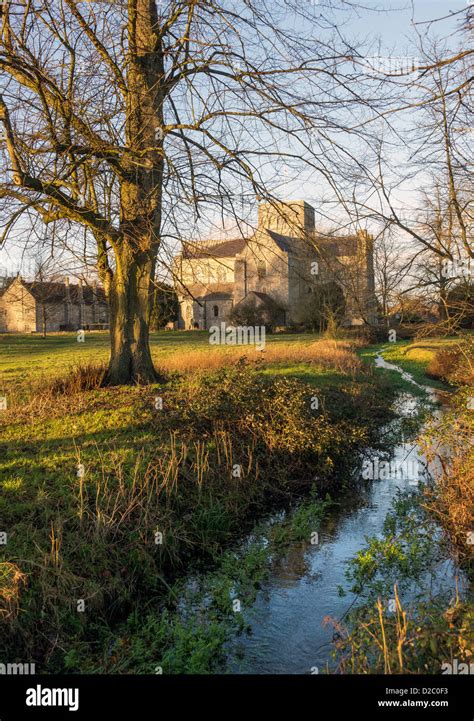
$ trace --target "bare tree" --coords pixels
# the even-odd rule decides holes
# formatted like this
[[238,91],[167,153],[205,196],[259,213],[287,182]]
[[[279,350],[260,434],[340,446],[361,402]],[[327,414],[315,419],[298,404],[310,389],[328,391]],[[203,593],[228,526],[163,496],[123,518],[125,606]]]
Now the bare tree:
[[353,50],[342,40],[340,31],[329,34],[330,21],[312,5],[290,0],[245,0],[236,6],[229,0],[125,0],[119,3],[33,0],[25,4],[4,0],[1,7],[1,39],[0,64],[3,74],[0,116],[4,129],[6,159],[0,190],[5,206],[5,238],[15,223],[38,217],[77,252],[81,245],[90,257],[92,240],[94,260],[110,304],[111,355],[107,381],[114,384],[156,379],[149,347],[150,306],[158,254],[167,253],[187,234],[196,233],[205,212],[230,213],[243,223],[238,200],[249,196],[272,197],[273,181],[281,172],[281,164],[308,169],[332,182],[325,151],[331,144],[341,156],[340,137],[344,124],[340,112],[361,101],[354,84],[348,84],[341,68]]
[[50,312],[51,302],[53,295],[55,296],[57,292],[55,284],[62,283],[64,277],[59,275],[56,260],[46,255],[35,260],[35,271],[32,285],[35,290],[35,295],[41,319],[41,324],[42,334],[44,338],[46,337]]
[[410,264],[410,258],[401,254],[401,248],[399,239],[393,232],[387,231],[380,234],[374,242],[374,269],[376,289],[376,293],[380,306],[381,314],[387,327],[389,326],[389,312],[400,290]]
[[472,95],[472,78],[470,59],[474,51],[469,45],[469,26],[472,20],[472,6],[457,13],[462,20],[456,33],[451,30],[446,40],[434,39],[425,29],[419,30],[416,42],[417,66],[398,79],[399,95],[392,108],[383,114],[387,122],[381,125],[371,144],[367,144],[363,162],[359,163],[359,192],[354,198],[352,213],[357,219],[378,224],[381,229],[390,229],[398,234],[399,243],[412,241],[414,255],[438,256],[440,266],[444,260],[452,263],[461,258],[474,259],[472,199],[472,168],[470,147]]

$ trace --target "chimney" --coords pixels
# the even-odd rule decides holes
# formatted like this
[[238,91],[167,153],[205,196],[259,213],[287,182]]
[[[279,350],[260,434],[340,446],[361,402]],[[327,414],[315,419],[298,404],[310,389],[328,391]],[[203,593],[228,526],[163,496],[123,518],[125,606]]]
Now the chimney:
[[69,278],[67,275],[64,280],[65,284],[65,293],[66,303],[70,303],[71,301],[70,295]]
[[78,293],[79,315],[79,326],[81,329],[85,322],[85,313],[84,302],[83,287],[82,279],[78,279]]

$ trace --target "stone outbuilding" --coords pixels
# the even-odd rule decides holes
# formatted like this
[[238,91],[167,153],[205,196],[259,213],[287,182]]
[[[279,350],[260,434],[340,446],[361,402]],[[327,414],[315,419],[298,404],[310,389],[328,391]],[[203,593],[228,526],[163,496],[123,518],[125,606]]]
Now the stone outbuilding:
[[80,329],[104,329],[108,327],[108,309],[103,288],[96,285],[70,284],[67,278],[64,282],[26,282],[19,276],[14,279],[0,293],[0,332],[17,332],[26,333],[35,332],[74,331]]

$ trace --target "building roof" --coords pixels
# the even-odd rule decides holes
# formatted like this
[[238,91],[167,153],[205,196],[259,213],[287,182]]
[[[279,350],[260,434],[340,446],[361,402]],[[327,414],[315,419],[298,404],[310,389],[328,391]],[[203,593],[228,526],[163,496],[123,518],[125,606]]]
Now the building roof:
[[315,241],[320,248],[330,255],[335,257],[356,256],[358,251],[359,239],[355,235],[347,236],[326,236],[318,234],[315,237]]
[[[204,242],[193,244],[186,244],[183,249],[182,257],[188,259],[234,257],[244,250],[249,238],[239,238],[216,243]],[[357,236],[326,236],[317,234],[313,239],[327,252],[336,257],[357,255],[358,240]],[[282,235],[272,230],[264,229],[281,250],[289,254],[294,249],[295,237]]]
[[230,292],[213,292],[201,297],[200,296],[199,300],[209,301],[218,300],[230,300],[233,298],[233,294]]
[[290,236],[285,236],[275,232],[271,230],[266,229],[266,231],[270,236],[282,250],[288,253],[291,251],[292,241],[296,240]]
[[[251,238],[243,238],[239,238],[222,241],[204,241],[193,243],[186,242],[183,246],[182,257],[188,259],[234,257],[243,251]],[[316,233],[311,235],[313,241],[320,245],[322,250],[334,257],[356,256],[358,251],[359,243],[358,237],[354,235],[342,236],[333,236]],[[302,240],[295,237],[280,234],[267,228],[261,229],[268,234],[281,250],[287,253],[295,251],[295,242]]]
[[214,243],[208,241],[199,243],[197,242],[193,244],[187,243],[183,246],[183,250],[182,257],[195,259],[200,258],[233,257],[244,250],[247,240],[243,237]]
[[2,283],[0,286],[0,299],[9,287],[14,281],[16,277],[5,277],[0,279]]
[[270,296],[266,293],[255,291],[249,291],[245,297],[240,301],[236,305],[237,308],[240,305],[247,305],[255,301],[255,300],[259,300],[261,305],[263,305],[272,310],[280,310],[280,307],[276,301]]
[[[186,243],[183,247],[182,257],[188,259],[234,257],[243,251],[250,238],[241,238],[232,239],[215,243],[211,241],[197,242],[194,244]],[[285,236],[268,229],[264,229],[282,250],[286,252],[290,252],[292,238],[289,236]]]
[[[22,280],[21,283],[33,296],[38,301],[42,303],[61,303],[66,301],[67,285],[63,282],[44,282],[40,281],[26,282]],[[84,284],[82,288],[83,304],[90,305],[95,301],[105,304],[105,293],[102,287],[93,288]],[[79,304],[81,287],[77,284],[69,284],[69,292],[70,302],[74,304]]]
[[230,282],[228,283],[212,283],[208,285],[200,284],[190,284],[186,286],[186,291],[184,294],[192,297],[198,300],[206,300],[213,299],[218,300],[217,296],[221,296],[221,299],[228,299],[233,297],[234,283]]

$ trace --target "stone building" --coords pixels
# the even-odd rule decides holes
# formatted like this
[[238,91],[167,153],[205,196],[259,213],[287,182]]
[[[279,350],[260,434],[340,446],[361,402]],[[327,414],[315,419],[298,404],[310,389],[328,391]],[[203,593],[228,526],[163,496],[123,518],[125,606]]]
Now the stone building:
[[64,282],[26,282],[20,277],[16,277],[0,293],[0,332],[51,332],[64,330],[95,329],[106,328],[108,323],[108,309],[103,288],[96,285],[70,284],[67,278]]
[[344,295],[344,325],[359,325],[376,322],[372,237],[365,230],[350,236],[334,236],[318,233],[315,228],[314,208],[305,201],[261,202],[258,212],[258,225],[252,236],[220,241],[204,241],[184,244],[182,252],[175,258],[174,272],[180,308],[178,327],[207,329],[221,322],[231,323],[231,313],[250,305],[272,317],[275,325],[287,326],[305,323],[310,297],[318,285],[336,285]]

